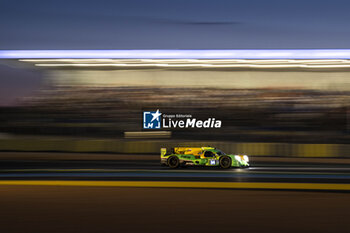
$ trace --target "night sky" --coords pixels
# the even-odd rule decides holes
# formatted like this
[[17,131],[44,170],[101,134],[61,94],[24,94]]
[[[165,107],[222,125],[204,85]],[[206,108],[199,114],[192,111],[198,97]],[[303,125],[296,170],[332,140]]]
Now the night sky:
[[[342,0],[244,0],[240,1],[228,0],[112,0],[62,0],[58,1],[42,0],[0,0],[0,49],[226,49],[281,48],[350,48],[350,13],[350,1]],[[0,105],[10,103],[13,98],[8,94],[4,95],[6,89],[13,89],[18,85],[12,79],[18,76],[18,72],[0,65]],[[22,87],[11,92],[18,97],[40,85],[41,78],[37,75],[27,72],[20,78]]]

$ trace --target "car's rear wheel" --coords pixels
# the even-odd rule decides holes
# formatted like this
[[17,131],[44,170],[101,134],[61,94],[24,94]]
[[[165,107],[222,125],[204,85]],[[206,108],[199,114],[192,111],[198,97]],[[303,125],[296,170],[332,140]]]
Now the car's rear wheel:
[[171,168],[178,168],[180,164],[180,162],[179,158],[175,156],[172,156],[168,158],[168,166]]
[[222,156],[219,161],[220,167],[226,169],[227,169],[231,167],[232,161],[230,157],[228,156]]

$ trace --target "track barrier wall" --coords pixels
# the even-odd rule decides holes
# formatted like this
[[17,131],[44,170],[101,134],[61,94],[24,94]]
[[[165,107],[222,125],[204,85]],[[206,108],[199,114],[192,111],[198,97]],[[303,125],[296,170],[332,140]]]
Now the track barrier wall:
[[240,154],[245,154],[253,156],[272,156],[295,157],[350,157],[350,144],[305,144],[283,143],[249,143],[227,142],[219,142],[211,141],[197,142],[186,141],[186,142],[159,140],[146,141],[140,140],[124,140],[102,139],[35,139],[27,138],[23,139],[13,138],[7,139],[0,139],[0,151],[49,151],[72,152],[99,152],[112,153],[135,154],[158,154],[161,147],[192,146],[213,146],[219,148],[227,153]]

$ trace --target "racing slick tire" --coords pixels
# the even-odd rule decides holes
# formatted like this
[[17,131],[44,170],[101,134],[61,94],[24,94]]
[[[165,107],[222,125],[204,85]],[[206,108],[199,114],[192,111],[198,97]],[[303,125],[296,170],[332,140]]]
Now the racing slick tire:
[[230,157],[228,156],[222,156],[219,161],[219,164],[221,168],[226,169],[230,168],[231,167],[232,161]]
[[174,169],[179,167],[180,163],[180,161],[178,157],[176,156],[171,156],[168,158],[168,162],[167,160],[169,168],[173,168]]

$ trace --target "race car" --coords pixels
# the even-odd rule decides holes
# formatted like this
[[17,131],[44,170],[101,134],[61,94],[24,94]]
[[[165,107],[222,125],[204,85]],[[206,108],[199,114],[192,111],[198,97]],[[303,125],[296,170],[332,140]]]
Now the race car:
[[228,155],[216,148],[212,147],[175,147],[168,150],[165,148],[161,148],[161,165],[167,166],[171,168],[177,168],[181,166],[185,166],[189,165],[196,166],[218,166],[222,168],[227,169],[233,167],[240,167],[242,168],[249,167],[249,157],[246,155],[238,155],[240,154],[232,155],[230,154]]

